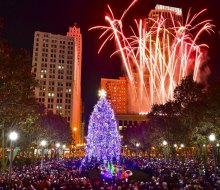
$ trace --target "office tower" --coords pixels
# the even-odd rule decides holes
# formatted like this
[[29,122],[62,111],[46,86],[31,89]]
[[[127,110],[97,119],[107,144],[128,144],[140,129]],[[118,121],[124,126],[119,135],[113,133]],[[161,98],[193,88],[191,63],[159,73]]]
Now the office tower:
[[72,125],[73,132],[77,139],[77,143],[83,143],[84,141],[84,128],[81,121],[82,119],[82,109],[81,90],[81,78],[82,58],[82,36],[79,28],[76,23],[75,23],[73,27],[69,27],[69,31],[67,32],[67,36],[72,37],[74,38],[75,42],[75,49],[74,47],[75,53],[75,57],[74,72],[74,76],[73,85],[75,89],[74,90],[72,106],[73,107],[75,108],[75,111],[73,111],[72,116],[71,127]]
[[[156,103],[161,103],[161,98],[158,92],[163,91],[163,89],[160,89],[161,81],[164,79],[158,79],[158,74],[155,75],[149,72],[149,70],[153,70],[149,63],[155,61],[154,66],[156,68],[155,65],[159,65],[162,60],[168,60],[168,52],[166,47],[171,44],[175,36],[176,28],[182,26],[182,9],[178,8],[161,5],[156,5],[155,9],[154,9],[149,12],[148,18],[145,19],[145,23],[143,23],[143,33],[139,36],[144,45],[142,43],[139,47],[140,54],[141,58],[138,63],[140,67],[136,67],[136,62],[132,67],[131,65],[132,70],[133,80],[127,79],[128,83],[128,99],[128,113],[138,114],[147,114],[151,110],[151,106]],[[161,60],[157,60],[157,56],[153,56],[158,54],[161,49],[163,57]],[[164,84],[166,87],[169,81],[169,80],[166,76]],[[163,65],[160,69],[161,72],[167,69]],[[155,69],[153,72],[159,71]],[[141,51],[144,49],[146,51]]]
[[[179,26],[181,25],[183,21],[182,14],[182,9],[180,8],[173,7],[157,4],[159,5],[156,5],[155,9],[150,11],[150,12],[148,16],[147,23],[148,27],[154,27],[154,22],[153,20],[161,19],[161,18],[165,20],[163,27],[171,29],[171,28],[175,26]],[[157,27],[156,25],[155,27]]]
[[129,90],[131,90],[129,85],[128,83],[128,79],[124,77],[119,77],[119,79],[111,79],[101,78],[101,83],[100,88],[105,90],[107,95],[106,97],[107,99],[110,103],[114,111],[117,122],[118,129],[120,130],[124,130],[129,127],[136,126],[143,122],[146,122],[147,119],[145,115],[143,115],[138,112],[134,112],[132,108],[129,108],[131,102],[133,98],[129,95],[131,94]]
[[81,116],[81,67],[82,41],[80,32],[80,28],[75,26],[70,28],[70,30],[67,34],[67,36],[63,35],[59,35],[43,32],[36,31],[34,36],[33,57],[32,63],[33,69],[32,70],[36,77],[36,79],[39,83],[39,87],[35,88],[35,95],[39,102],[45,105],[47,111],[51,111],[56,114],[59,114],[66,118],[70,125],[73,133],[73,137],[77,140],[74,142],[78,143],[82,141],[80,136]]
[[[141,61],[147,58],[146,64],[142,62],[141,71],[132,69],[134,80],[129,82],[128,90],[136,93],[129,93],[128,100],[128,107],[129,113],[146,113],[150,111],[153,104],[161,103],[165,103],[165,98],[167,91],[165,90],[169,88],[170,79],[169,75],[164,72],[167,68],[166,62],[170,59],[170,53],[168,50],[171,45],[176,38],[176,32],[178,32],[178,27],[182,26],[183,19],[182,16],[182,9],[178,8],[161,5],[156,5],[155,9],[151,10],[145,23],[144,28],[146,38],[144,39],[147,44],[144,44],[145,52],[141,52],[145,55]],[[143,46],[140,46],[140,52]],[[143,65],[148,67],[142,68]],[[154,69],[151,69],[153,65]],[[163,73],[163,75],[160,74]]]
[[108,100],[112,106],[115,113],[116,114],[126,114],[127,112],[127,83],[125,77],[119,77],[119,79],[111,79],[101,78],[101,89],[103,89],[106,91]]

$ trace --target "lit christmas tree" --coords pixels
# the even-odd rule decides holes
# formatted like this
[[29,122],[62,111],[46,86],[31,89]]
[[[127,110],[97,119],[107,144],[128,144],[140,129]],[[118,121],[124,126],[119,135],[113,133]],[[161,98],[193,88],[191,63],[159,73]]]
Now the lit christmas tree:
[[97,159],[98,161],[102,161],[105,165],[108,161],[112,163],[113,159],[115,159],[119,161],[121,154],[121,138],[118,130],[114,112],[109,103],[105,97],[107,93],[103,90],[99,91],[100,98],[96,105],[95,106],[93,111],[90,117],[88,128],[88,134],[86,138],[87,143],[86,144],[86,158],[89,162],[93,159]]

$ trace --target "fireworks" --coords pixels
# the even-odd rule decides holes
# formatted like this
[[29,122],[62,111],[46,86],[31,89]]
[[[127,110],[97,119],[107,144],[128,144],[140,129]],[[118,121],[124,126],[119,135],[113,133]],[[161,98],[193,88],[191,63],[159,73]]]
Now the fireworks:
[[116,19],[110,7],[108,5],[109,11],[111,16],[105,16],[108,26],[96,26],[91,29],[100,29],[105,30],[101,33],[100,38],[106,38],[100,48],[99,53],[108,41],[114,40],[118,49],[112,54],[120,54],[125,71],[129,80],[129,95],[134,98],[130,102],[130,110],[137,112],[145,112],[150,111],[151,105],[158,103],[164,104],[167,100],[172,100],[174,89],[181,79],[192,73],[194,81],[199,79],[199,70],[205,58],[203,51],[203,49],[209,47],[205,44],[199,44],[198,40],[202,33],[206,32],[209,33],[213,32],[213,26],[209,20],[205,20],[194,25],[193,24],[205,10],[202,11],[192,16],[188,13],[185,24],[176,21],[173,15],[170,12],[169,21],[169,28],[167,25],[167,19],[160,16],[153,18],[149,18],[146,23],[145,19],[135,20],[136,27],[131,27],[132,35],[126,36],[123,30],[123,18],[136,1],[136,0],[131,3],[131,5],[124,12],[120,19]]

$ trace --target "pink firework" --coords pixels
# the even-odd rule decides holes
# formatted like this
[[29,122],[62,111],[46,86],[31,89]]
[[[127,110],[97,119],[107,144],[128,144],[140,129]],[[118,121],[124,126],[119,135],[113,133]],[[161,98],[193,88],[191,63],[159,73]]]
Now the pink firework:
[[120,54],[122,61],[129,83],[129,95],[130,93],[129,111],[137,113],[150,111],[152,105],[156,103],[160,103],[164,104],[167,100],[172,100],[174,89],[181,79],[190,74],[193,74],[194,80],[198,80],[200,66],[206,57],[202,50],[208,48],[207,44],[198,44],[198,40],[201,34],[205,32],[211,33],[213,26],[210,22],[210,20],[205,20],[194,25],[195,20],[206,10],[204,10],[191,17],[190,12],[188,13],[185,24],[174,19],[175,15],[170,13],[169,20],[161,15],[154,18],[149,18],[146,23],[145,19],[135,20],[136,25],[135,29],[131,27],[132,35],[126,36],[123,30],[123,18],[129,10],[138,0],[135,0],[124,12],[120,19],[115,19],[111,8],[108,6],[111,16],[105,16],[108,26],[96,26],[91,29],[100,29],[104,30],[100,37],[101,38],[106,37],[99,51],[99,53],[108,41],[114,40],[118,49],[112,54]]

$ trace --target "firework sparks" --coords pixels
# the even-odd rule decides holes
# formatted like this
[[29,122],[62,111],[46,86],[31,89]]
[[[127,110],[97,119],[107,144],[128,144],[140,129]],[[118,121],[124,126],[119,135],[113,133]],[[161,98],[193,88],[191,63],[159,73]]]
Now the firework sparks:
[[151,25],[150,27],[143,19],[135,20],[136,25],[135,29],[131,27],[132,32],[132,36],[126,36],[123,31],[123,24],[122,20],[131,7],[138,1],[134,0],[131,4],[123,13],[121,19],[115,19],[113,12],[109,6],[108,6],[111,16],[104,16],[108,24],[107,26],[98,26],[91,28],[104,30],[100,36],[100,38],[106,37],[100,48],[99,53],[107,42],[114,39],[118,49],[112,54],[119,53],[122,59],[122,62],[130,83],[131,92],[133,92],[134,102],[132,106],[134,107],[134,112],[145,112],[150,111],[151,105],[158,103],[164,104],[167,100],[172,100],[174,89],[181,79],[190,74],[193,74],[193,79],[198,80],[199,69],[204,59],[202,48],[208,48],[208,44],[198,44],[198,39],[203,32],[213,32],[213,26],[210,20],[205,20],[194,25],[193,22],[206,10],[203,10],[191,17],[190,12],[188,13],[185,24],[175,21],[171,13],[170,15],[172,26],[167,27],[166,24],[167,20],[161,16],[154,18],[149,18]]

